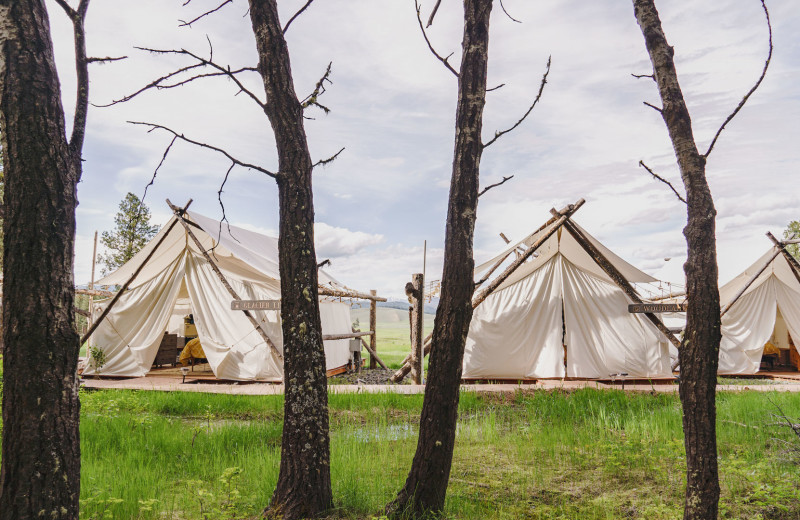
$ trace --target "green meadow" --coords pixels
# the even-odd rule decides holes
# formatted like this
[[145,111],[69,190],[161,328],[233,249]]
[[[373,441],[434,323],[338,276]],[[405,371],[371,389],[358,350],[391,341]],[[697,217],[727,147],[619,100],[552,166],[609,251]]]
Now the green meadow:
[[[378,307],[377,312],[377,352],[388,368],[399,369],[403,360],[410,352],[410,333],[408,312],[403,310],[390,308]],[[369,307],[352,310],[351,315],[354,322],[358,319],[358,327],[363,331],[369,330]],[[433,330],[434,314],[424,314],[424,333],[426,336]],[[364,356],[368,358],[369,354],[364,352]]]
[[[631,394],[615,391],[585,389],[571,393],[535,391],[497,396],[462,392],[456,448],[445,515],[453,519],[681,519],[684,475],[680,406],[676,395]],[[82,484],[81,519],[207,519],[254,518],[267,503],[274,488],[279,467],[282,408],[281,396],[243,396],[123,391],[82,391]],[[800,408],[800,394],[743,392],[718,394],[719,450],[722,488],[721,519],[800,519],[800,477],[799,440],[772,415],[777,406],[796,417]],[[403,484],[414,453],[422,396],[387,394],[330,395],[332,481],[336,505],[329,518],[364,519],[380,518],[383,507]]]

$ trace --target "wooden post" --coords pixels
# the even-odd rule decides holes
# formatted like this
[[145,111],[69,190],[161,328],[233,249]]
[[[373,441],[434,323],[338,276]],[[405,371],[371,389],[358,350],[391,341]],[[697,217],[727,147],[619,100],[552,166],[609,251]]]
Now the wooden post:
[[[373,331],[373,332],[370,338],[370,344],[369,348],[370,352],[370,362],[369,369],[377,369],[377,342],[376,338],[377,324],[377,303],[374,299],[370,301],[369,330]],[[371,290],[370,294],[374,296],[377,294],[377,290]]]
[[[109,313],[112,308],[152,257],[177,223],[179,218],[172,222],[147,256],[131,276],[114,296],[105,308],[98,319],[92,325],[83,336],[80,341],[81,345],[86,342],[102,321]],[[192,202],[191,198],[183,209],[175,208],[174,211],[179,212],[184,212]]]
[[[193,241],[203,256],[209,264],[231,297],[235,300],[242,300],[231,286],[216,264],[207,252],[186,221],[183,216],[184,211],[174,205],[167,199],[167,203],[174,213],[178,220],[183,226],[187,234]],[[283,356],[263,329],[260,324],[248,310],[243,310],[243,312],[250,322],[256,329],[262,338],[277,356],[281,360],[283,360]]]
[[[509,277],[540,247],[567,221],[568,217],[575,213],[586,201],[580,198],[575,204],[570,204],[558,212],[561,216],[552,218],[544,225],[539,228],[533,235],[547,228],[548,226],[554,225],[549,231],[540,237],[519,257],[499,275],[482,291],[477,295],[473,297],[472,305],[474,309],[484,301],[490,295]],[[406,356],[401,367],[390,379],[392,381],[396,383],[402,380],[411,370],[411,356]],[[432,333],[426,337],[424,342],[423,355],[427,355],[430,351],[432,342]]]
[[412,300],[411,325],[411,377],[415,384],[423,384],[424,376],[423,362],[424,358],[423,349],[423,333],[424,303],[422,297],[422,292],[424,284],[424,277],[422,273],[417,273],[412,276],[412,287],[411,296]]
[[730,308],[734,305],[756,280],[767,268],[771,263],[782,251],[782,247],[778,246],[775,251],[764,264],[746,283],[737,293],[734,297],[722,310],[720,317],[724,316]]
[[[619,271],[588,239],[569,219],[564,226],[575,239],[621,290],[635,303],[642,303],[641,299],[636,291]],[[644,313],[648,319],[676,348],[680,348],[680,340],[672,334],[659,318],[654,313]],[[557,212],[553,209],[554,214]]]
[[[94,291],[95,274],[96,258],[98,235],[97,229],[94,233],[93,252],[92,258],[91,275],[89,289]],[[88,305],[89,314],[87,317],[87,327],[90,327],[92,324],[92,317],[93,309],[94,297],[90,295],[89,298],[89,307]]]

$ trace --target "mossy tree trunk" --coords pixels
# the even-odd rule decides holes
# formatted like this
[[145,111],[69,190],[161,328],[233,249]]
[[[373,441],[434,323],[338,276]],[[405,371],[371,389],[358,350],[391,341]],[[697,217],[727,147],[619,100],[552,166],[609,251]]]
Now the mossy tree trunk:
[[319,311],[317,266],[314,242],[314,216],[312,186],[312,164],[303,123],[303,108],[296,95],[293,83],[288,49],[279,20],[276,0],[250,0],[250,14],[259,56],[259,71],[263,79],[267,97],[265,110],[274,131],[278,151],[279,169],[277,176],[280,215],[279,246],[281,289],[281,308],[284,356],[285,405],[279,478],[267,515],[277,514],[286,520],[313,517],[332,507],[326,368]]

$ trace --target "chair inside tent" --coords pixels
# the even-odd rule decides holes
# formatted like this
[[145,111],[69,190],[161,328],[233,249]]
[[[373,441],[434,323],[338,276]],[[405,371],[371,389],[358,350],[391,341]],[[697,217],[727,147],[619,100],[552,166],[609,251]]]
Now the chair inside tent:
[[[720,299],[723,310],[732,302],[729,310],[722,316],[722,336],[718,373],[723,374],[754,374],[763,368],[799,369],[800,359],[797,348],[800,338],[800,279],[797,272],[775,246],[738,276],[720,288]],[[764,269],[739,298],[734,299],[762,268]]]
[[[282,360],[276,355],[242,311],[230,309],[232,298],[209,263],[181,225],[170,225],[177,217],[173,216],[155,237],[129,261],[113,273],[100,280],[97,285],[122,286],[139,267],[163,236],[164,240],[89,339],[89,345],[104,352],[105,362],[98,370],[91,362],[84,373],[117,376],[140,377],[148,373],[155,361],[166,332],[189,337],[184,321],[188,315],[192,315],[194,328],[213,373],[220,379],[282,381]],[[280,300],[277,239],[225,224],[193,212],[186,212],[184,216],[192,225],[193,232],[238,296],[247,300]],[[350,334],[351,330],[350,304],[320,298],[320,310],[323,334]],[[279,310],[257,310],[250,311],[277,349],[282,352],[282,337]],[[327,369],[345,366],[350,358],[349,340],[324,341]],[[348,289],[320,269],[319,285],[339,289]],[[110,300],[95,305],[93,319],[98,319]]]
[[[582,378],[606,378],[618,374],[645,378],[672,377],[666,337],[642,315],[628,313],[628,304],[632,302],[565,226],[547,240],[528,261],[524,263],[485,300],[475,308],[466,343],[463,377],[467,379],[518,379],[571,377]],[[573,225],[630,282],[652,282],[656,280],[630,265],[601,244],[573,221]],[[509,254],[528,248],[556,224],[549,224],[476,268],[474,276],[478,279]]]

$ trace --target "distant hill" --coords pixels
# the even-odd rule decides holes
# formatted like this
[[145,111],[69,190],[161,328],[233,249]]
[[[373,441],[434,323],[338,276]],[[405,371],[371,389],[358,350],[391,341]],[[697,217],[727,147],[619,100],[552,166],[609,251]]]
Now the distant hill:
[[[378,302],[376,306],[383,308],[400,309],[398,310],[408,311],[409,304],[407,300],[391,299],[389,301],[383,302]],[[424,314],[435,314],[439,302],[439,298],[433,298],[431,302],[426,302],[424,308]],[[368,303],[363,303],[359,302],[354,304],[352,308],[356,309],[365,307],[369,307]]]

